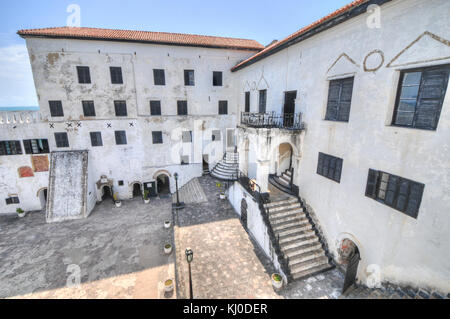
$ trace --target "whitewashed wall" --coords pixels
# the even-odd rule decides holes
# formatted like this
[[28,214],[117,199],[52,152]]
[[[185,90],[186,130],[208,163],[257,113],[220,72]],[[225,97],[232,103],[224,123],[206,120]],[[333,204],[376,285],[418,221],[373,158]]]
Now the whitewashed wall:
[[[368,277],[367,266],[373,264],[380,266],[382,279],[405,284],[436,287],[450,292],[450,235],[448,231],[450,224],[450,93],[448,89],[437,130],[429,131],[390,126],[395,102],[400,69],[450,63],[449,55],[450,25],[450,2],[445,0],[399,0],[381,6],[381,29],[369,29],[366,24],[367,14],[357,17],[236,72],[240,85],[239,109],[244,111],[245,91],[251,90],[251,111],[257,111],[257,89],[267,88],[267,110],[281,112],[285,91],[298,90],[296,110],[303,112],[307,128],[302,147],[299,173],[294,182],[300,187],[300,194],[315,210],[334,255],[339,241],[346,237],[356,241],[362,257],[357,277],[362,281]],[[364,196],[369,168],[378,169],[426,184],[418,217],[415,219]],[[350,75],[355,77],[349,123],[324,121],[327,101],[329,80]],[[342,178],[339,184],[316,174],[319,151],[343,158]],[[363,67],[372,68],[380,66],[375,72],[366,72]],[[369,54],[375,50],[382,51],[384,62],[379,54]],[[439,36],[443,42],[424,32]],[[408,49],[404,50],[421,36],[419,40]],[[400,56],[387,66],[396,56],[403,52]],[[344,52],[354,63],[345,57]],[[257,157],[265,156],[258,152]]]

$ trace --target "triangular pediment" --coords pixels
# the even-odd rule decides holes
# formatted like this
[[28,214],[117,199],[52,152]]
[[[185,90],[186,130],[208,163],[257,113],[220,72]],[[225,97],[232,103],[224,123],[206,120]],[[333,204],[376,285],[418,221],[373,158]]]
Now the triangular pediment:
[[392,61],[388,63],[387,67],[395,67],[442,60],[450,59],[450,41],[446,40],[430,32],[426,31],[396,55]]
[[326,75],[330,77],[337,76],[348,74],[351,74],[357,72],[360,67],[354,60],[345,53],[342,53],[333,63],[329,68]]

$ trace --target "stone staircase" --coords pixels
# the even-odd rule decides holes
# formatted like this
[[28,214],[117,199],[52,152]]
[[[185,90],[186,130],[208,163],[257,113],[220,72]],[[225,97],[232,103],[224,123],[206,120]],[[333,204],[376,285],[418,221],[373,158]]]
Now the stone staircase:
[[293,194],[292,190],[291,189],[291,182],[292,170],[287,170],[280,175],[282,176],[270,175],[269,178],[269,183],[285,193],[289,194]]
[[[204,191],[197,178],[195,178],[183,186],[179,190],[179,198],[180,202],[184,202],[185,204],[194,203],[200,203],[207,202],[208,200]],[[173,203],[176,203],[176,193],[172,194],[172,199]]]
[[211,172],[211,176],[221,180],[229,181],[233,181],[237,180],[238,176],[239,162],[239,154],[235,152],[226,152],[223,158],[214,168]]
[[285,194],[284,196],[271,197],[271,202],[263,205],[268,214],[270,223],[282,252],[288,261],[288,265],[291,276],[293,280],[302,279],[333,268],[334,267],[327,256],[321,242],[305,212],[300,202],[296,197]]

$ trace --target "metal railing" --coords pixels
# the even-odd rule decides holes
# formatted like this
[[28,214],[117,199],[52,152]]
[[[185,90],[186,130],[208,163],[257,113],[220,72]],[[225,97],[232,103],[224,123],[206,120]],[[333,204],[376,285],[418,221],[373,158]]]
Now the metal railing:
[[302,121],[302,113],[288,114],[276,114],[275,112],[269,113],[257,113],[241,112],[241,124],[251,127],[260,128],[278,128],[292,130],[304,130],[304,124]]

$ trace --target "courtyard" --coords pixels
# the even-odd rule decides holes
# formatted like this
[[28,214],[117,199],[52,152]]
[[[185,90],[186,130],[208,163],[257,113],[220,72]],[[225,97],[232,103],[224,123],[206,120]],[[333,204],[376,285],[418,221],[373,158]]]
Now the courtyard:
[[[97,205],[91,215],[86,219],[50,224],[45,223],[45,212],[33,212],[20,219],[14,215],[0,216],[0,298],[153,298],[176,298],[176,293],[164,295],[164,280],[174,279],[174,260],[173,253],[168,256],[164,254],[164,244],[172,242],[173,230],[164,228],[164,220],[172,220],[171,199],[153,199],[150,204],[144,204],[141,198],[122,202],[122,208],[116,208],[110,199]],[[78,275],[80,286],[76,284]]]

